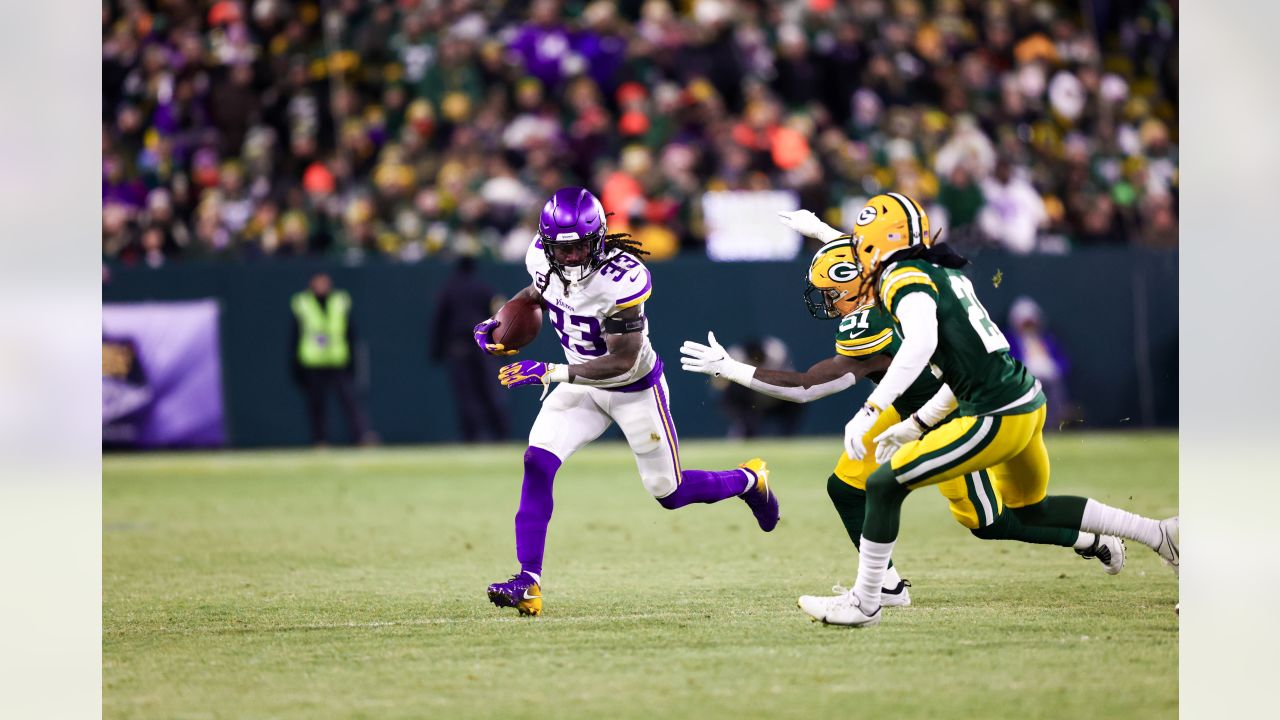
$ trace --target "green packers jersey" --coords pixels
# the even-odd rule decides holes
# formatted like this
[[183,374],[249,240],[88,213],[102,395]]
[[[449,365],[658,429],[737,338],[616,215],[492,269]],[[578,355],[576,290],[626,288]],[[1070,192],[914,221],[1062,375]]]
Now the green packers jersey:
[[[882,308],[868,303],[842,318],[835,339],[836,352],[841,355],[858,358],[869,358],[883,353],[891,356],[895,354],[901,344],[901,337],[895,332],[892,319]],[[936,393],[943,383],[926,369],[892,405],[903,419],[918,409]],[[868,379],[878,383],[883,376],[883,371],[869,374]]]
[[926,293],[937,303],[938,344],[931,361],[958,399],[960,414],[966,416],[1026,413],[1045,403],[1039,384],[1023,365],[1010,356],[1008,342],[979,301],[969,278],[956,270],[941,267],[922,260],[909,260],[891,264],[881,275],[879,290],[880,304],[892,318],[897,331],[902,332],[895,315],[898,304],[911,293]]

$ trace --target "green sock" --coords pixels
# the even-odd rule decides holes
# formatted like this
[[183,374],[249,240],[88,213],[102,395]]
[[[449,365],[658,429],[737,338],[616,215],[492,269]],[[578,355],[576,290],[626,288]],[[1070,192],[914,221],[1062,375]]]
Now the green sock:
[[1066,528],[1079,531],[1088,498],[1073,496],[1046,496],[1041,502],[1026,507],[1009,509],[1023,525],[1032,526]]
[[1006,508],[991,525],[971,530],[974,536],[986,540],[1010,540],[1036,544],[1056,545],[1066,547],[1073,547],[1078,535],[1078,530],[1048,526],[1025,526],[1019,519],[1016,512]]
[[879,543],[890,543],[896,540],[899,530],[901,507],[910,490],[898,482],[888,462],[877,468],[867,480],[867,507],[861,535],[869,540]]
[[[860,547],[860,542],[865,514],[866,498],[866,491],[855,488],[841,480],[833,473],[828,479],[827,488],[829,496],[838,513],[850,539],[856,547]],[[893,566],[890,560],[889,568]]]

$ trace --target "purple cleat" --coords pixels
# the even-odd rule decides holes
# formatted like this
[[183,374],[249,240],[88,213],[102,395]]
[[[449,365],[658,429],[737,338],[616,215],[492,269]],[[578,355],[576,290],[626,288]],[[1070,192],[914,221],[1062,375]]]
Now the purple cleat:
[[780,517],[780,509],[778,500],[771,490],[769,483],[769,472],[766,462],[759,458],[754,458],[738,466],[746,471],[756,479],[755,485],[740,496],[751,510],[762,530],[766,532],[772,531],[776,526]]
[[540,577],[528,571],[520,571],[505,582],[491,584],[488,588],[487,592],[489,600],[498,607],[515,607],[521,615],[539,615],[542,610],[542,604],[540,584]]

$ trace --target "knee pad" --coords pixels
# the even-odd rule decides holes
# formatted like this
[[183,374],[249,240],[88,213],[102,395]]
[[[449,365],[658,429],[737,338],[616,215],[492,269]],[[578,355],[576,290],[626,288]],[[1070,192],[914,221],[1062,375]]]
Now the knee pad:
[[650,494],[661,502],[662,497],[669,498],[677,494],[679,488],[679,484],[670,472],[641,472],[640,477],[643,486]]

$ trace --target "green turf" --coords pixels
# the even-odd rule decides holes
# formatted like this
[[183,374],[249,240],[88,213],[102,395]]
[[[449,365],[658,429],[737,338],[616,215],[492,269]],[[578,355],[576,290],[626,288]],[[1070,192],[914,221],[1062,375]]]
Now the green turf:
[[[106,457],[104,461],[104,715],[111,718],[522,717],[703,717],[1176,717],[1177,705],[1176,581],[1153,553],[1131,543],[1126,571],[1114,578],[1065,549],[977,541],[953,521],[938,493],[930,488],[908,499],[896,560],[914,586],[912,608],[888,610],[878,629],[854,630],[813,625],[795,606],[795,597],[851,581],[857,563],[824,489],[839,443],[834,439],[752,443],[689,442],[681,456],[689,467],[724,468],[757,453],[769,459],[784,518],[774,534],[761,534],[741,501],[665,511],[645,495],[624,444],[599,444],[572,458],[559,477],[545,573],[545,614],[533,620],[488,605],[483,588],[515,569],[511,523],[518,497],[521,449],[517,446]],[[1051,439],[1055,493],[1085,494],[1155,517],[1177,510],[1177,445],[1173,434],[1065,434]]]

